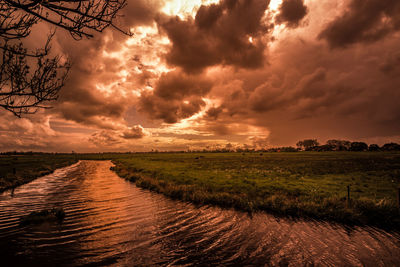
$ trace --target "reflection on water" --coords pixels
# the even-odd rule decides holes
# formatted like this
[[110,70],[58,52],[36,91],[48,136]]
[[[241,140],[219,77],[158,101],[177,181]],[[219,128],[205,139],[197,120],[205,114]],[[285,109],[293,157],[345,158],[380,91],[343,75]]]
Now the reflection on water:
[[[91,265],[95,266],[110,265],[122,266],[143,265],[255,265],[289,265],[296,266],[303,265],[400,266],[400,235],[371,228],[346,228],[334,224],[297,220],[281,219],[262,213],[256,214],[251,218],[245,213],[211,207],[195,207],[194,205],[168,199],[160,195],[139,189],[135,185],[120,178],[108,169],[112,164],[108,161],[82,161],[74,165],[58,170],[54,173],[17,188],[11,197],[11,191],[0,194],[0,266],[50,266],[63,265],[72,266]],[[32,211],[54,207],[63,207],[67,213],[63,224],[45,224],[36,226],[18,227],[19,217]]]

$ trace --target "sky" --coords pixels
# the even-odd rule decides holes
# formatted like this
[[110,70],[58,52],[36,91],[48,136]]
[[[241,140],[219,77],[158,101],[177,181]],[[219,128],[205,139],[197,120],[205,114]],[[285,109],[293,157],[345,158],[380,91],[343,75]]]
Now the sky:
[[[400,140],[400,1],[395,0],[205,0],[130,0],[115,22],[120,28],[131,30],[134,35],[130,37],[110,28],[102,33],[96,33],[94,38],[77,41],[61,29],[57,31],[52,44],[52,52],[67,57],[73,64],[65,86],[61,91],[59,99],[51,104],[52,108],[18,118],[4,110],[0,112],[0,151],[87,152],[173,150],[188,150],[243,147],[260,148],[295,145],[297,141],[309,138],[317,139],[322,143],[330,139],[354,140],[380,144]],[[27,44],[33,47],[45,42],[47,34],[53,27],[40,22],[33,30]]]

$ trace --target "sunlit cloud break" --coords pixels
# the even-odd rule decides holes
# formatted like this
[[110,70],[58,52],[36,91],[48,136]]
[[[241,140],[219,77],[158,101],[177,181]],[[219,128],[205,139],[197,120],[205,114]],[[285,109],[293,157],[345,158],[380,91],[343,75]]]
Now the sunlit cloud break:
[[[52,41],[52,53],[68,57],[73,64],[57,101],[51,102],[52,109],[42,110],[19,119],[4,110],[0,117],[2,122],[0,148],[4,151],[12,149],[53,151],[57,150],[89,152],[119,150],[124,151],[177,150],[228,145],[254,147],[288,146],[304,138],[316,138],[322,141],[334,138],[369,141],[381,143],[399,140],[399,94],[397,89],[400,84],[398,47],[399,43],[398,10],[400,6],[395,0],[379,5],[379,11],[373,8],[376,0],[367,1],[359,8],[354,0],[340,1],[285,0],[191,1],[142,1],[128,1],[117,20],[119,28],[129,30],[134,34],[130,36],[109,28],[90,39],[74,40],[64,31],[57,31]],[[32,48],[39,42],[44,42],[42,33],[50,31],[50,26],[42,21],[34,27],[26,45]]]

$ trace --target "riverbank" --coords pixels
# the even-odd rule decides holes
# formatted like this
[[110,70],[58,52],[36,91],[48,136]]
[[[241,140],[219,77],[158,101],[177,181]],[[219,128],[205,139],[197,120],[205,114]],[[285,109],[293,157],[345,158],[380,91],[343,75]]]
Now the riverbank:
[[68,154],[36,154],[32,155],[9,155],[0,157],[0,192],[25,184],[37,178],[51,173],[57,169],[71,165],[78,161],[74,155]]
[[[396,191],[400,181],[400,153],[382,152],[311,152],[286,153],[160,153],[116,154],[43,154],[4,156],[0,157],[0,192],[31,181],[38,177],[51,173],[56,169],[71,165],[80,159],[93,160],[112,160],[115,165],[114,169],[121,177],[134,182],[140,187],[152,190],[170,197],[199,204],[211,204],[250,212],[257,211],[265,211],[277,215],[303,217],[353,224],[378,226],[382,228],[400,228],[400,217],[396,202]],[[347,186],[350,186],[350,201],[347,200]]]
[[[172,198],[199,204],[208,204],[248,211],[266,211],[277,215],[301,217],[340,222],[348,224],[377,226],[382,228],[399,229],[400,217],[396,202],[396,191],[400,176],[400,153],[375,153],[335,152],[319,153],[245,153],[215,153],[181,154],[183,153],[133,155],[128,158],[114,159],[114,170],[119,176],[136,183],[137,186],[161,193]],[[347,185],[350,185],[350,201],[347,200]]]
[[[296,266],[352,266],[356,265],[385,266],[400,266],[400,234],[367,227],[352,228],[330,223],[275,217],[261,211],[249,216],[242,212],[205,206],[200,208],[185,202],[171,200],[162,195],[143,190],[117,176],[110,168],[112,164],[108,161],[83,161],[78,165],[23,186],[23,190],[17,190],[13,196],[8,193],[0,196],[0,248],[3,266],[65,266],[80,266],[84,265],[99,266],[107,265],[160,266],[170,265],[179,266],[260,266],[267,265],[278,266],[290,264]],[[65,211],[65,220],[60,224],[53,217],[41,224],[41,219],[25,226],[20,225],[20,218],[34,212],[49,211],[54,207],[62,207]]]

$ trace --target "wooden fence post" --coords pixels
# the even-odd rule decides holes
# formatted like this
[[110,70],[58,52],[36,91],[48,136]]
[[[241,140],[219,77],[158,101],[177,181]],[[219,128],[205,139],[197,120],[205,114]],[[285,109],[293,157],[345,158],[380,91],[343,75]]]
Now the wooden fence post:
[[14,156],[13,161],[11,165],[13,170],[13,175],[16,175],[16,167],[15,166],[17,165],[16,162],[18,159],[19,158],[15,157]]
[[350,185],[348,185],[347,188],[347,207],[350,207],[351,203],[350,194]]
[[400,187],[398,187],[397,190],[397,205],[399,213],[400,213]]

